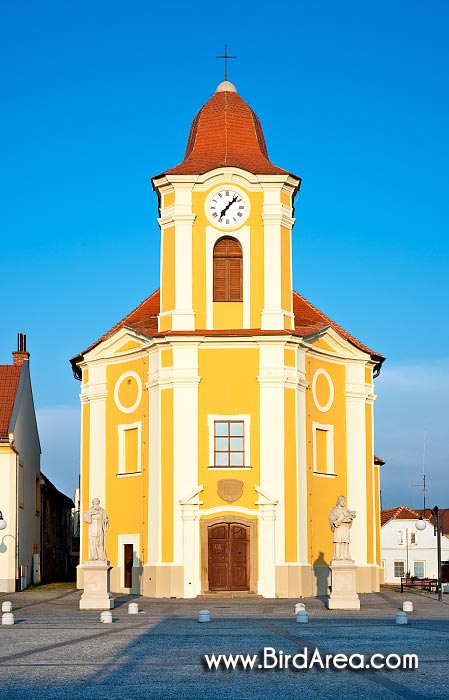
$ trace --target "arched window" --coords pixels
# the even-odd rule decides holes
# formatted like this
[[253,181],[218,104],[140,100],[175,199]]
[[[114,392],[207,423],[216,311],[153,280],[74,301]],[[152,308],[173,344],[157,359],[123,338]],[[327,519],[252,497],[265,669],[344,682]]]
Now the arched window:
[[229,237],[225,237],[218,240],[214,248],[213,258],[214,270],[214,280],[213,285],[214,289],[213,300],[218,302],[225,301],[243,301],[242,292],[242,271],[243,267],[242,250],[240,243],[235,239]]

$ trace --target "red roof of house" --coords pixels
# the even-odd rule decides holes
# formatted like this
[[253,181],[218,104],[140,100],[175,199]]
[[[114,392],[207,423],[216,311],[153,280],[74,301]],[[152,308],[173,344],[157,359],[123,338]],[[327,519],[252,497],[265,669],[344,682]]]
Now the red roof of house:
[[385,464],[385,461],[381,458],[375,455],[374,456],[374,463],[377,465],[381,466]]
[[200,174],[224,166],[232,166],[241,168],[255,174],[288,174],[288,172],[274,165],[270,162],[260,121],[248,104],[238,95],[232,83],[226,82],[219,85],[215,93],[200,110],[192,122],[184,159],[179,165],[166,171],[162,174]]
[[0,439],[7,439],[9,426],[19,384],[21,370],[21,366],[7,365],[0,365]]
[[158,316],[160,308],[160,290],[156,291],[84,351],[71,359],[73,369],[82,360],[82,356],[91,350],[118,330],[124,327],[130,328],[147,337],[184,336],[198,335],[211,337],[217,336],[292,335],[307,337],[327,328],[332,327],[347,340],[379,362],[383,361],[383,356],[371,350],[335,323],[303,297],[296,292],[293,292],[293,308],[295,319],[295,330],[263,330],[259,328],[247,329],[227,329],[217,330],[199,329],[192,331],[168,331],[158,332]]
[[420,515],[418,511],[409,508],[405,506],[394,507],[396,508],[385,509],[381,511],[381,526],[393,519],[408,520],[418,520]]

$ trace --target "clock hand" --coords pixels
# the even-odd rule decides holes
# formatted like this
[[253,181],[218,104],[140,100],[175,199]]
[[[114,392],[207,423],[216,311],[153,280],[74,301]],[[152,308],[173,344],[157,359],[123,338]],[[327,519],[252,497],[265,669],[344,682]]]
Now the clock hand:
[[221,212],[220,215],[219,220],[220,222],[223,216],[230,207],[231,205],[237,201],[238,197],[237,193],[232,199]]

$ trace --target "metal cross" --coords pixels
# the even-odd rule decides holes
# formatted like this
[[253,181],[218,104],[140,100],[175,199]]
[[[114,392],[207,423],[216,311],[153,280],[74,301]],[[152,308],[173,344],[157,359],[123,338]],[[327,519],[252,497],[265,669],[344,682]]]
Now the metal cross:
[[237,57],[235,56],[231,56],[227,54],[227,45],[225,45],[224,55],[220,56],[216,56],[216,58],[223,59],[224,59],[224,80],[227,81],[228,79],[228,59],[234,59]]

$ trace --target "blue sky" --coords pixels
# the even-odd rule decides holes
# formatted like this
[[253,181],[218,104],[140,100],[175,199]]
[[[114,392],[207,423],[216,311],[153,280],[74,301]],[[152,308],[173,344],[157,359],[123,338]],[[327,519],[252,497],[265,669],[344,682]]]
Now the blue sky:
[[72,377],[68,359],[86,347],[158,287],[159,239],[156,202],[149,179],[182,160],[191,120],[222,78],[222,62],[215,59],[226,43],[237,59],[230,62],[230,78],[261,120],[272,162],[301,176],[304,182],[297,202],[294,235],[294,287],[345,328],[388,359],[376,386],[376,451],[388,462],[382,469],[382,499],[384,507],[402,503],[421,505],[420,481],[423,437],[426,432],[429,499],[449,507],[448,468],[449,464],[447,391],[449,387],[448,314],[448,206],[449,177],[447,1],[418,2],[298,1],[288,7],[252,1],[224,7],[208,2],[67,2],[2,3],[0,21],[0,57],[2,76],[0,187],[0,235],[2,243],[0,362],[9,362],[18,331],[26,332],[43,450],[42,468],[57,486],[71,495],[78,479],[79,385]]

